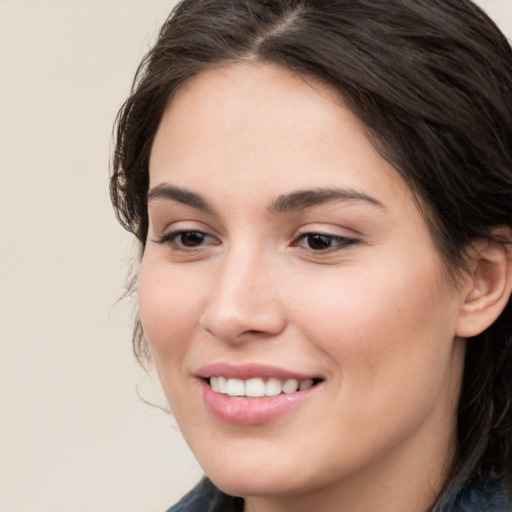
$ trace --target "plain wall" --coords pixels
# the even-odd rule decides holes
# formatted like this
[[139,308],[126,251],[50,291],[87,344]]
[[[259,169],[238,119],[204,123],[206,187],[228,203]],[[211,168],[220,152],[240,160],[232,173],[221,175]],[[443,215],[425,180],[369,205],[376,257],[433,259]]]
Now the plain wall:
[[[0,512],[79,512],[162,512],[199,479],[200,471],[168,415],[139,401],[137,389],[148,399],[163,403],[156,385],[137,367],[130,348],[130,306],[127,301],[114,305],[121,292],[132,252],[129,236],[116,224],[108,198],[108,172],[111,131],[116,112],[127,94],[136,67],[174,2],[159,0],[0,0]],[[507,34],[512,35],[512,0],[479,0]]]

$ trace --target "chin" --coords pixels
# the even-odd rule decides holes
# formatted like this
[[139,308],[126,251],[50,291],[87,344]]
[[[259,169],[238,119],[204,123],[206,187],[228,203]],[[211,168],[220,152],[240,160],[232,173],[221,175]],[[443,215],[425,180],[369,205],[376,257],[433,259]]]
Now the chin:
[[249,472],[231,471],[214,471],[206,474],[218,488],[229,495],[246,497],[251,496],[264,496],[268,497],[277,496],[295,495],[300,493],[306,491],[301,478],[297,478],[296,475],[289,472],[276,476],[275,472],[269,473],[266,468],[262,467]]
[[230,459],[221,455],[217,458],[212,460],[199,460],[206,475],[218,488],[229,495],[247,497],[275,497],[298,496],[303,494],[312,493],[346,477],[350,471],[348,467],[345,472],[332,468],[328,471],[320,464],[316,464],[312,458],[300,453],[292,460],[278,453],[264,454],[262,449],[257,448],[252,449],[251,457],[241,456],[239,452]]

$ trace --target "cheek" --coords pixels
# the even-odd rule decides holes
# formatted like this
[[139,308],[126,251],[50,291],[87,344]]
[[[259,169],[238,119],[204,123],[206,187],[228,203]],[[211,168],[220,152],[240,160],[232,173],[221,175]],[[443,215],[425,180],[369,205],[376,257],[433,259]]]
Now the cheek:
[[399,400],[411,408],[426,406],[428,401],[433,400],[447,376],[454,335],[453,322],[455,316],[454,297],[450,286],[440,284],[438,260],[409,258],[401,261],[381,261],[380,267],[366,267],[364,272],[354,269],[337,283],[337,279],[328,280],[309,290],[308,297],[301,302],[303,332],[309,339],[313,339],[334,364],[333,378],[340,380],[343,400],[356,404],[363,415],[365,410],[360,404],[365,403],[369,410],[388,409]]
[[200,316],[202,299],[198,293],[199,287],[182,272],[172,272],[172,268],[164,262],[160,262],[149,254],[144,256],[141,264],[138,283],[138,300],[140,316],[146,338],[148,341],[155,364],[160,367],[161,361],[179,363],[182,359],[193,332],[197,325]]

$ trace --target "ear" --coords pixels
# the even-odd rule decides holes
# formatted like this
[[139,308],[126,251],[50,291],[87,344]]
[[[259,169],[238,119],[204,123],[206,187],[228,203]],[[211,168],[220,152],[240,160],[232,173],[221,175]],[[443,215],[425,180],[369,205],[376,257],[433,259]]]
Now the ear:
[[512,290],[512,238],[512,233],[510,227],[502,227],[494,229],[492,233],[494,239],[476,240],[470,249],[470,270],[463,288],[463,301],[456,325],[456,336],[466,338],[478,335],[490,326],[499,316],[507,304]]

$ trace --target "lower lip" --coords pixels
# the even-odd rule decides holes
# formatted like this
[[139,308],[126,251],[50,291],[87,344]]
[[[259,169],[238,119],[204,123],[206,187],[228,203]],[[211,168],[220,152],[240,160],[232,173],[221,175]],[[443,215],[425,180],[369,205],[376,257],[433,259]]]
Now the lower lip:
[[202,381],[201,389],[204,401],[211,414],[221,421],[228,423],[242,425],[254,425],[268,423],[277,419],[294,409],[298,407],[307,400],[318,386],[318,384],[305,390],[287,394],[282,394],[271,397],[252,398],[236,397],[231,397],[227,395],[213,391],[206,381]]

